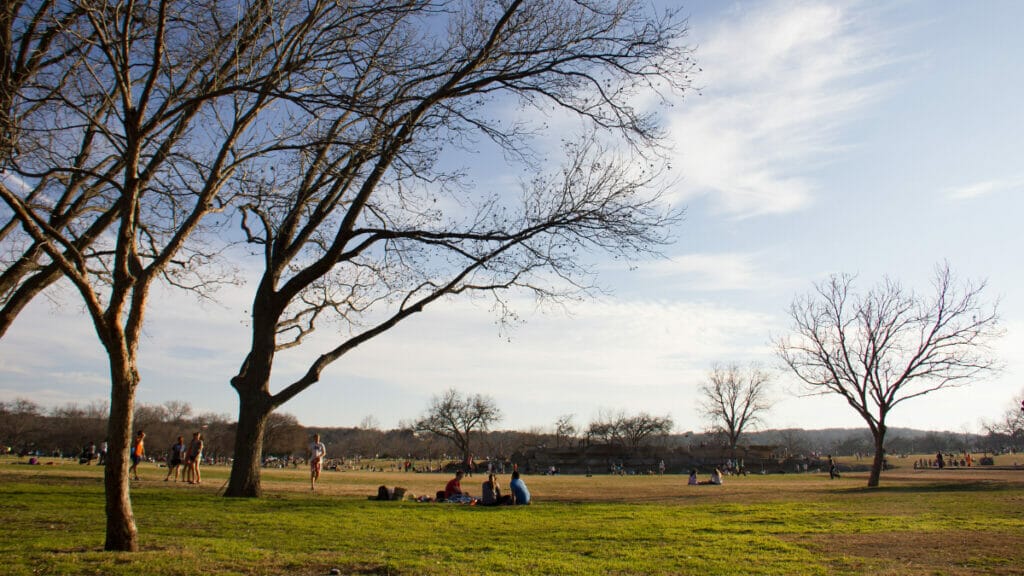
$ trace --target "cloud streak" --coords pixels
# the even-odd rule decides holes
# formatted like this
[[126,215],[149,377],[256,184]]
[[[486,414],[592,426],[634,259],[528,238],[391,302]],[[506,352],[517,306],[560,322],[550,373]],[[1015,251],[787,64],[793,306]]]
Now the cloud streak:
[[642,272],[653,278],[663,288],[679,289],[702,292],[741,291],[762,291],[768,286],[779,286],[785,281],[761,264],[772,258],[770,254],[758,252],[749,253],[703,253],[674,256],[669,260],[663,260],[644,265]]
[[987,180],[948,189],[945,192],[945,197],[950,200],[957,201],[965,201],[974,200],[984,196],[988,196],[1004,192],[1017,191],[1024,191],[1024,177],[1019,177],[1015,178],[1010,178]]
[[700,35],[697,56],[702,68],[703,97],[695,98],[671,120],[670,131],[677,143],[677,166],[682,170],[684,182],[678,193],[682,201],[708,195],[717,211],[739,218],[799,211],[812,203],[816,185],[811,174],[817,165],[828,162],[839,149],[838,132],[882,93],[885,88],[867,74],[886,65],[879,39],[871,36],[857,17],[863,11],[841,4],[775,2],[743,4],[733,9],[725,19],[694,30]]

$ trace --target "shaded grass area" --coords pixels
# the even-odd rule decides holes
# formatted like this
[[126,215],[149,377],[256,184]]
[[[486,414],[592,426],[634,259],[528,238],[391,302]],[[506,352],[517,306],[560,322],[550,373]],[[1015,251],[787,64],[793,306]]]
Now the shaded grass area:
[[531,507],[493,508],[407,502],[383,503],[366,500],[378,484],[405,484],[424,494],[447,479],[446,475],[356,474],[326,475],[320,492],[304,490],[304,471],[274,471],[264,477],[268,496],[261,499],[225,499],[217,494],[227,470],[206,471],[202,488],[161,482],[158,471],[147,470],[148,480],[133,486],[132,497],[143,550],[136,554],[102,553],[104,518],[100,470],[69,467],[47,468],[0,464],[0,552],[4,559],[4,574],[201,574],[320,575],[336,567],[344,574],[891,574],[1014,574],[1024,566],[1024,476],[962,481],[915,476],[885,480],[881,489],[867,490],[859,478],[833,483],[819,475],[730,478],[723,487],[686,487],[684,477],[526,477],[538,502]]

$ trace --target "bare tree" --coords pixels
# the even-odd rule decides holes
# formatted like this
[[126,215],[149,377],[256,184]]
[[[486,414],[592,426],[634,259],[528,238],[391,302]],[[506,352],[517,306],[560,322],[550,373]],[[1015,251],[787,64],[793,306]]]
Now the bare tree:
[[997,305],[987,306],[981,299],[986,283],[956,282],[947,264],[936,268],[933,295],[929,298],[916,295],[888,278],[862,296],[853,290],[853,276],[833,275],[829,280],[816,285],[815,291],[794,301],[789,312],[793,325],[791,335],[775,340],[780,357],[813,394],[836,394],[843,398],[867,423],[874,442],[874,460],[868,482],[870,488],[878,485],[884,457],[887,419],[894,408],[906,401],[949,387],[964,385],[998,368],[990,346],[991,341],[1001,334],[997,320]]
[[0,438],[4,445],[10,446],[14,451],[21,452],[34,446],[36,433],[41,428],[40,417],[43,413],[41,407],[28,399],[18,398],[10,402],[0,402]]
[[717,365],[712,368],[707,380],[699,389],[702,397],[699,407],[700,411],[711,424],[713,432],[722,434],[726,439],[730,448],[736,448],[739,439],[745,430],[757,425],[762,414],[770,408],[768,397],[770,375],[755,363],[743,369],[737,364],[730,364],[725,366]]
[[603,443],[609,445],[627,447],[635,451],[651,437],[665,435],[671,432],[674,423],[671,417],[667,415],[663,417],[653,416],[643,412],[632,416],[623,411],[614,412],[602,410],[589,424],[586,433],[589,441]]
[[348,4],[329,1],[269,0],[190,2],[182,0],[145,0],[92,3],[72,2],[76,26],[61,30],[62,47],[80,64],[68,76],[52,79],[43,101],[28,87],[15,94],[14,110],[42,103],[21,125],[17,153],[4,165],[10,176],[0,188],[0,196],[25,236],[12,253],[28,256],[15,259],[5,271],[24,263],[31,272],[54,265],[80,295],[108,356],[111,382],[108,464],[105,469],[107,550],[134,551],[138,546],[127,475],[134,398],[139,379],[137,352],[150,289],[155,282],[165,281],[204,296],[224,277],[208,267],[217,261],[222,244],[212,242],[221,220],[216,216],[232,201],[226,185],[249,161],[290,138],[293,125],[282,121],[299,99],[329,71],[320,65],[346,43],[331,31],[348,17]]
[[168,400],[163,403],[162,407],[165,413],[167,421],[174,423],[181,423],[191,418],[193,411],[191,404],[187,402],[179,400]]
[[429,433],[450,441],[462,457],[462,461],[467,461],[472,454],[472,439],[475,434],[487,431],[490,426],[501,420],[501,413],[493,399],[479,394],[473,395],[464,395],[453,389],[449,389],[443,395],[434,397],[428,410],[415,424],[416,431]]
[[563,439],[567,442],[569,442],[577,435],[577,428],[574,422],[574,415],[572,414],[561,415],[556,421],[555,426],[555,434],[556,446],[560,446]]
[[587,443],[599,443],[609,445],[621,445],[624,441],[618,424],[625,416],[624,411],[616,414],[609,411],[601,410],[588,425],[586,431]]
[[632,416],[628,416],[618,420],[617,427],[620,431],[620,435],[634,452],[651,439],[657,437],[662,437],[670,433],[674,424],[671,416],[653,416],[644,412]]
[[[87,30],[86,11],[76,3],[42,0],[38,2],[8,2],[0,13],[0,187],[17,189],[32,188],[25,195],[26,201],[35,203],[38,211],[46,214],[48,224],[62,230],[74,238],[79,249],[87,247],[112,220],[112,214],[96,220],[101,224],[94,227],[75,225],[85,212],[96,208],[97,187],[87,190],[80,188],[81,180],[67,187],[68,193],[56,198],[43,194],[40,186],[32,186],[18,175],[18,166],[25,162],[21,158],[35,155],[53,125],[53,108],[61,106],[61,92],[82,74],[87,61],[78,46],[95,42]],[[40,243],[23,232],[18,219],[12,212],[0,211],[0,338],[4,335],[18,313],[36,296],[62,276],[59,268],[47,259]],[[94,91],[95,83],[77,83],[90,97],[80,99],[79,106],[105,108],[104,90]],[[104,200],[109,208],[109,197]]]
[[[653,253],[667,241],[665,226],[677,220],[678,213],[664,209],[655,188],[662,167],[653,149],[661,135],[650,113],[633,108],[634,94],[647,89],[667,97],[680,95],[689,82],[690,52],[680,44],[686,23],[674,14],[652,17],[640,0],[583,2],[467,0],[450,4],[384,1],[339,26],[346,49],[316,98],[307,98],[287,118],[300,135],[238,181],[249,198],[241,213],[242,230],[264,269],[253,298],[250,349],[231,382],[240,398],[236,454],[226,496],[260,495],[258,460],[260,432],[268,413],[319,381],[323,370],[358,346],[391,330],[405,319],[452,296],[478,294],[493,298],[501,314],[511,314],[502,293],[516,289],[552,302],[589,294],[591,274],[580,255],[593,248],[628,258]],[[477,149],[481,140],[490,140],[511,161],[538,175],[516,194],[496,187],[493,180],[476,187],[462,178],[462,169],[438,162],[445,151]],[[344,338],[318,356],[301,378],[271,386],[275,354],[301,344],[326,316],[340,322]],[[545,173],[528,136],[543,131],[551,113],[576,117],[589,129],[566,144],[566,163],[556,174]],[[533,114],[517,113],[512,123],[492,107],[517,102]]]
[[264,433],[264,443],[267,452],[272,454],[287,455],[302,452],[305,447],[306,434],[305,430],[294,415],[285,413],[275,413],[269,418]]
[[998,420],[986,423],[985,427],[989,434],[999,435],[1004,436],[1012,442],[1017,443],[1024,441],[1024,392],[1021,392],[1012,402]]

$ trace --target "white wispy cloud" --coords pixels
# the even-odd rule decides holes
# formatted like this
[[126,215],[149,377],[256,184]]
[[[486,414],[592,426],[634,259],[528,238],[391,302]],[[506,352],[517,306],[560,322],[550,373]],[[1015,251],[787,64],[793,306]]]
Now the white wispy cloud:
[[1018,191],[1024,190],[1024,177],[996,179],[982,181],[947,189],[945,191],[945,197],[950,200],[961,201],[972,200],[981,197],[1003,192]]
[[701,253],[673,256],[669,259],[646,264],[641,268],[641,272],[655,278],[660,285],[689,290],[710,292],[729,291],[763,290],[767,284],[774,284],[783,281],[762,263],[770,260],[770,255],[765,253]]
[[886,65],[880,36],[859,20],[867,12],[845,4],[810,2],[741,3],[727,14],[728,18],[708,24],[705,30],[695,23],[694,32],[699,42],[697,57],[703,70],[699,82],[704,86],[701,97],[692,98],[670,122],[684,181],[679,192],[682,200],[708,194],[719,211],[738,217],[798,211],[810,203],[816,187],[810,172],[818,165],[832,160],[834,153],[844,147],[836,133],[882,93],[884,85],[869,74]]

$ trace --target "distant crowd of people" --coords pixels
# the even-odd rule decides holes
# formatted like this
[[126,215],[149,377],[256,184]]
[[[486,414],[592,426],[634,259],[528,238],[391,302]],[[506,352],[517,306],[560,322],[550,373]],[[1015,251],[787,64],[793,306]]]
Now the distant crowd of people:
[[959,455],[951,453],[947,454],[937,453],[934,459],[922,458],[914,462],[914,469],[923,469],[932,468],[943,469],[947,467],[972,467],[974,463],[972,453],[966,451]]

